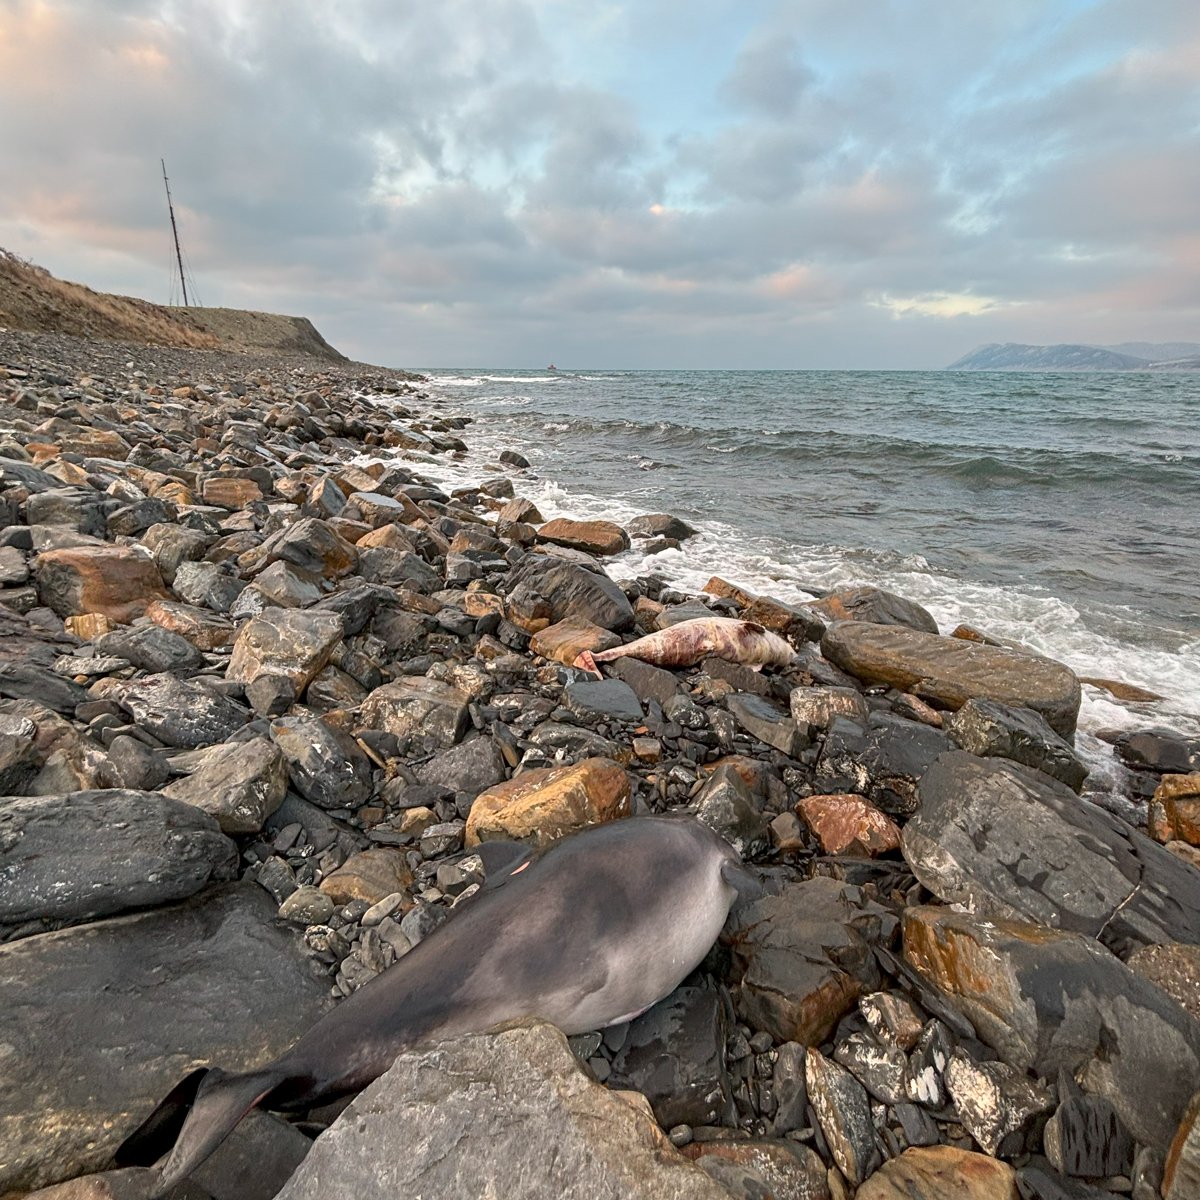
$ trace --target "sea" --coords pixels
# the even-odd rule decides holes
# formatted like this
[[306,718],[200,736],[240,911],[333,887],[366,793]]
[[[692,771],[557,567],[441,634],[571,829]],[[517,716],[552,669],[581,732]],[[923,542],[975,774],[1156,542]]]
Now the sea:
[[1085,674],[1137,684],[1163,696],[1158,703],[1129,705],[1087,686],[1080,720],[1081,746],[1097,762],[1112,758],[1093,736],[1101,731],[1157,726],[1200,735],[1200,372],[1045,373],[760,371],[444,370],[424,371],[437,410],[472,417],[464,460],[430,456],[423,472],[449,486],[477,481],[505,448],[525,455],[532,469],[516,486],[547,517],[607,518],[621,523],[641,513],[666,512],[682,517],[699,531],[679,548],[648,555],[638,546],[606,565],[616,578],[650,573],[697,591],[713,574],[785,601],[803,600],[837,587],[863,583],[887,588],[926,606],[946,633],[961,623],[1024,644]]

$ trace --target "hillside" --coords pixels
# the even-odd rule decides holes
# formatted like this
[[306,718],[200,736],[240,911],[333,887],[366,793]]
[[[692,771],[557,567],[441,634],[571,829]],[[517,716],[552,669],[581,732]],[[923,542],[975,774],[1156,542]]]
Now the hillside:
[[222,308],[168,307],[136,298],[96,292],[85,286],[60,279],[0,247],[0,328],[138,343],[191,348],[307,355],[331,361],[345,361],[345,357],[328,344],[307,318]]
[[1039,345],[1011,343],[981,345],[944,369],[968,371],[1069,371],[1179,370],[1196,369],[1200,364],[1200,343],[1157,343],[1136,342],[1113,345],[1063,344]]

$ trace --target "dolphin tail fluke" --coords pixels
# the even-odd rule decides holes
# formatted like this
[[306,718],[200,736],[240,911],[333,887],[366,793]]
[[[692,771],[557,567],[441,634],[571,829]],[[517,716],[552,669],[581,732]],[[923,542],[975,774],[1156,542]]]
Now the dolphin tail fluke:
[[188,1175],[212,1153],[243,1117],[287,1077],[282,1073],[268,1068],[257,1072],[229,1075],[217,1068],[195,1071],[174,1088],[149,1117],[119,1148],[115,1159],[119,1165],[152,1165],[173,1144],[170,1154],[161,1168],[161,1177],[149,1200],[158,1200]]
[[588,671],[595,675],[599,679],[603,679],[603,675],[598,668],[596,660],[590,651],[584,650],[575,659],[573,665],[574,667]]

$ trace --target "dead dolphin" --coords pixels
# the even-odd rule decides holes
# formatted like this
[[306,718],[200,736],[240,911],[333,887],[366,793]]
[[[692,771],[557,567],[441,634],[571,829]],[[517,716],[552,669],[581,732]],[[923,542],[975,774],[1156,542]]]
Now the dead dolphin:
[[687,620],[618,647],[595,653],[585,651],[578,656],[573,665],[599,674],[595,664],[625,657],[632,657],[660,666],[671,668],[691,666],[708,656],[716,656],[734,662],[753,666],[789,664],[795,657],[795,651],[787,641],[756,623],[732,618],[711,617]]
[[480,848],[489,877],[482,892],[402,958],[327,1014],[275,1063],[245,1074],[227,1074],[218,1068],[202,1068],[185,1078],[116,1152],[118,1165],[151,1165],[174,1143],[153,1196],[161,1197],[209,1155],[252,1106],[295,1111],[360,1090],[387,1070],[400,1052],[416,1043],[488,1029],[505,1022],[537,1016],[552,1022],[570,1036],[631,1019],[670,993],[702,960],[714,942],[739,891],[761,891],[728,842],[693,817],[668,815],[635,817],[593,827],[561,841],[536,860],[515,843],[486,843]]

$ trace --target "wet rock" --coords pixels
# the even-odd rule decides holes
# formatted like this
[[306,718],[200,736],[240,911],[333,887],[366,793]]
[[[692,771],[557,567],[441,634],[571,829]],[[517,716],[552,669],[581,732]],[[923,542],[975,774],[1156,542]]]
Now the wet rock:
[[372,764],[351,736],[317,718],[303,717],[288,717],[274,721],[271,726],[271,739],[283,754],[292,786],[306,799],[326,809],[355,808],[367,801],[373,793]]
[[647,514],[635,518],[628,523],[627,529],[629,534],[640,539],[664,537],[682,541],[695,534],[696,530],[680,518],[667,514]]
[[620,644],[621,640],[618,635],[588,621],[576,618],[570,618],[549,626],[534,634],[529,646],[531,653],[571,666],[582,651],[598,652],[612,648]]
[[548,558],[543,562],[531,555],[532,562],[522,564],[513,577],[513,585],[507,599],[508,618],[521,629],[532,633],[570,617],[581,619],[606,629],[622,632],[633,627],[634,615],[630,603],[616,583],[603,572],[594,571],[575,563],[556,563]]
[[20,1088],[0,1088],[0,1187],[4,1192],[38,1187],[106,1166],[114,1150],[180,1079],[195,1067],[217,1062],[230,1071],[254,1069],[279,1055],[325,1011],[328,987],[313,976],[292,935],[274,922],[275,905],[261,888],[234,884],[179,906],[88,924],[75,929],[25,939],[0,948],[0,1043],[9,1047],[5,1074],[23,1081]]
[[230,609],[231,616],[240,617],[259,614],[263,608],[274,606],[285,609],[302,609],[317,604],[324,592],[315,579],[283,562],[277,561],[265,568],[256,578],[254,584],[241,593]]
[[230,700],[198,683],[181,680],[170,674],[156,674],[121,685],[116,695],[121,704],[147,732],[166,745],[184,748],[196,748],[224,741],[246,722],[247,714]]
[[423,783],[441,788],[450,793],[464,793],[472,798],[503,781],[506,776],[505,760],[495,741],[489,737],[477,736],[467,738],[456,746],[440,751],[417,770],[418,779]]
[[1115,744],[1117,755],[1129,766],[1162,774],[1187,774],[1200,771],[1200,739],[1190,739],[1174,731],[1153,729],[1120,734]]
[[360,711],[360,728],[376,729],[432,747],[448,747],[460,741],[467,727],[469,696],[450,684],[426,677],[410,677],[374,689],[363,702]]
[[770,839],[769,829],[747,785],[732,765],[722,764],[710,776],[695,799],[695,816],[732,844],[743,859],[752,859],[769,849]]
[[635,1089],[647,1097],[662,1128],[670,1128],[677,1124],[712,1125],[720,1123],[731,1103],[731,1086],[724,1060],[726,1030],[723,1009],[715,989],[683,985],[630,1024],[623,1046],[612,1058],[612,1074],[607,1082],[610,1087]]
[[641,702],[646,703],[653,701],[663,706],[674,696],[681,691],[682,685],[678,678],[669,671],[635,659],[626,657],[605,664],[605,671],[628,684]]
[[1162,1193],[1163,1200],[1188,1200],[1200,1194],[1200,1092],[1197,1092],[1185,1111],[1176,1134],[1168,1150],[1163,1170]]
[[777,1105],[772,1124],[774,1134],[778,1136],[804,1128],[807,1123],[807,1088],[805,1068],[806,1048],[796,1042],[786,1042],[778,1048],[776,1059],[772,1069],[772,1091]]
[[819,642],[825,631],[826,626],[808,605],[793,606],[768,596],[758,596],[743,608],[740,615],[744,619],[785,636],[790,636],[797,641]]
[[955,711],[971,698],[984,698],[1037,711],[1062,738],[1073,735],[1082,693],[1077,677],[1063,665],[1041,657],[892,625],[845,621],[830,627],[821,642],[822,654],[837,666],[868,683],[885,683]]
[[877,989],[880,979],[871,944],[881,936],[883,913],[878,907],[862,900],[859,890],[823,876],[786,886],[778,896],[769,896],[734,910],[728,934],[742,976],[735,1000],[739,1013],[751,1027],[769,1032],[776,1040],[813,1045],[821,1043],[862,992]]
[[[868,777],[868,793],[873,802],[886,812],[901,815],[912,814],[918,807],[918,788],[920,781],[940,754],[953,749],[953,744],[940,730],[897,717],[888,713],[872,713],[857,765]],[[824,774],[826,763],[818,762],[818,775]]]
[[1043,1140],[1046,1156],[1058,1172],[1073,1177],[1100,1178],[1128,1174],[1132,1161],[1133,1145],[1112,1103],[1103,1097],[1085,1095],[1066,1072],[1060,1072],[1059,1090],[1061,1103],[1046,1124]]
[[184,638],[199,650],[211,652],[232,645],[236,635],[236,629],[232,623],[207,609],[171,601],[155,601],[148,606],[145,615],[157,625]]
[[1053,1079],[1061,1068],[1073,1073],[1088,1093],[1109,1098],[1127,1128],[1142,1143],[1163,1148],[1172,1137],[1200,1070],[1200,1025],[1157,988],[1145,981],[1091,938],[1021,923],[986,919],[941,908],[907,908],[904,918],[905,957],[923,977],[936,984],[973,1023],[980,1037],[1011,1066]]
[[102,655],[116,655],[140,669],[153,673],[173,671],[186,672],[201,668],[205,661],[200,651],[188,640],[156,624],[151,623],[118,629],[104,635],[95,641],[96,651]]
[[811,603],[810,607],[832,621],[852,620],[877,624],[903,626],[933,634],[938,634],[938,627],[932,615],[921,606],[894,593],[871,586],[856,586],[835,591]]
[[854,854],[872,857],[900,848],[900,831],[893,821],[863,798],[852,794],[806,796],[797,805],[797,810],[818,840],[824,853],[833,855]]
[[570,766],[529,770],[480,794],[472,805],[466,826],[466,843],[469,848],[487,840],[506,839],[529,842],[543,848],[576,829],[629,815],[631,788],[629,776],[619,765],[606,758],[589,758]]
[[1018,1200],[1016,1174],[1011,1166],[985,1155],[945,1145],[911,1148],[882,1166],[858,1191],[856,1200]]
[[197,770],[163,789],[163,793],[192,805],[214,816],[224,831],[230,833],[257,832],[282,802],[287,789],[288,764],[281,751],[266,738],[256,737],[242,742],[225,744],[211,750]]
[[510,501],[501,508],[497,515],[498,521],[502,523],[516,523],[541,524],[544,519],[535,505],[529,500],[522,498],[517,498]]
[[290,894],[281,904],[278,913],[279,919],[295,924],[304,926],[325,924],[335,911],[335,901],[318,887],[310,885],[303,885]]
[[945,1079],[960,1122],[984,1151],[994,1156],[1011,1157],[1025,1149],[1028,1135],[1053,1106],[1054,1096],[1050,1090],[1003,1062],[976,1062],[960,1050],[953,1053],[945,1071]]
[[245,583],[232,574],[227,566],[212,562],[184,562],[179,565],[172,586],[173,592],[187,604],[219,613],[229,613],[246,589]]
[[1057,735],[1041,717],[1031,709],[1017,708],[992,700],[970,699],[945,722],[945,729],[959,747],[980,757],[1000,757],[1026,765],[1058,779],[1076,792],[1080,791],[1088,772],[1069,744]]
[[753,737],[791,757],[797,757],[809,742],[807,726],[801,727],[789,716],[780,711],[774,704],[760,696],[735,693],[726,698],[726,706],[741,727]]
[[613,1092],[585,1078],[562,1035],[548,1025],[530,1024],[495,1033],[470,1036],[403,1053],[389,1071],[366,1090],[322,1136],[280,1194],[278,1200],[313,1200],[339,1193],[363,1200],[388,1200],[399,1195],[475,1198],[516,1195],[532,1200],[727,1200],[728,1193],[674,1151],[640,1097]]
[[90,613],[101,613],[120,623],[128,622],[143,614],[148,604],[157,599],[167,599],[167,594],[154,561],[128,546],[97,545],[48,551],[36,557],[34,571],[40,602],[61,617]]
[[564,546],[591,554],[605,556],[621,553],[631,546],[629,535],[618,525],[609,521],[579,521],[566,518],[558,518],[542,525],[537,532],[538,540]]
[[1158,842],[1182,841],[1193,846],[1200,846],[1200,772],[1186,775],[1163,775],[1150,803],[1147,820],[1148,832]]
[[904,855],[919,880],[944,901],[965,903],[980,913],[1022,918],[1099,938],[1112,948],[1174,939],[1200,943],[1200,876],[1165,850],[1102,809],[1081,803],[1070,789],[1039,772],[1000,759],[982,759],[957,751],[941,756],[920,783],[921,810],[905,825],[902,841]]
[[103,537],[105,533],[107,513],[118,506],[116,500],[79,488],[58,488],[31,495],[26,503],[26,519],[31,526],[64,526],[86,536]]
[[426,593],[433,592],[441,586],[441,576],[415,552],[386,547],[375,547],[364,551],[361,556],[358,572],[370,583],[391,588],[403,587]]
[[816,729],[827,730],[836,716],[847,717],[863,725],[867,723],[870,713],[866,700],[857,690],[843,687],[799,687],[792,690],[790,697],[790,709],[793,720],[800,726],[806,725]]
[[862,996],[859,1001],[859,1009],[871,1030],[881,1044],[895,1046],[907,1052],[913,1049],[922,1031],[923,1019],[913,1002],[901,993],[879,992]]
[[810,1047],[806,1057],[806,1076],[809,1099],[835,1163],[852,1186],[858,1187],[878,1168],[884,1156],[873,1123],[867,1093],[846,1069],[825,1058],[815,1047]]
[[150,553],[161,574],[163,580],[169,587],[173,584],[180,566],[184,563],[200,560],[214,540],[213,536],[200,530],[190,529],[172,522],[153,525],[142,534],[141,543]]
[[684,1149],[683,1154],[730,1190],[733,1197],[748,1200],[831,1200],[825,1165],[811,1148],[791,1140],[728,1140],[693,1143]]
[[285,562],[308,575],[332,579],[339,579],[353,572],[358,564],[359,555],[354,546],[339,535],[331,525],[320,519],[308,517],[294,522],[251,553],[254,558],[253,569],[259,569],[277,561]]
[[879,1044],[866,1034],[852,1034],[837,1044],[834,1054],[835,1061],[847,1068],[874,1098],[889,1105],[905,1104],[908,1094],[909,1063],[907,1055],[898,1047]]
[[190,806],[149,791],[101,790],[54,796],[0,798],[0,913],[0,928],[35,923],[52,928],[189,897],[211,882],[228,880],[236,874],[237,850],[219,830],[214,820]]
[[307,612],[269,607],[245,625],[237,636],[225,677],[247,685],[261,674],[283,675],[291,680],[297,695],[301,695],[315,677],[327,664],[334,648],[344,635],[341,620],[335,613],[313,611]]
[[643,712],[637,697],[631,687],[618,679],[607,679],[594,682],[589,681],[572,683],[563,692],[563,705],[581,720],[590,722],[614,720],[629,722],[638,722],[642,720]]
[[1200,946],[1181,943],[1170,942],[1141,947],[1127,959],[1127,965],[1137,974],[1162,989],[1200,1022]]
[[328,875],[321,883],[319,890],[341,906],[353,900],[361,900],[371,905],[394,893],[407,891],[413,881],[405,855],[399,850],[388,846],[364,850],[353,855],[340,867]]

